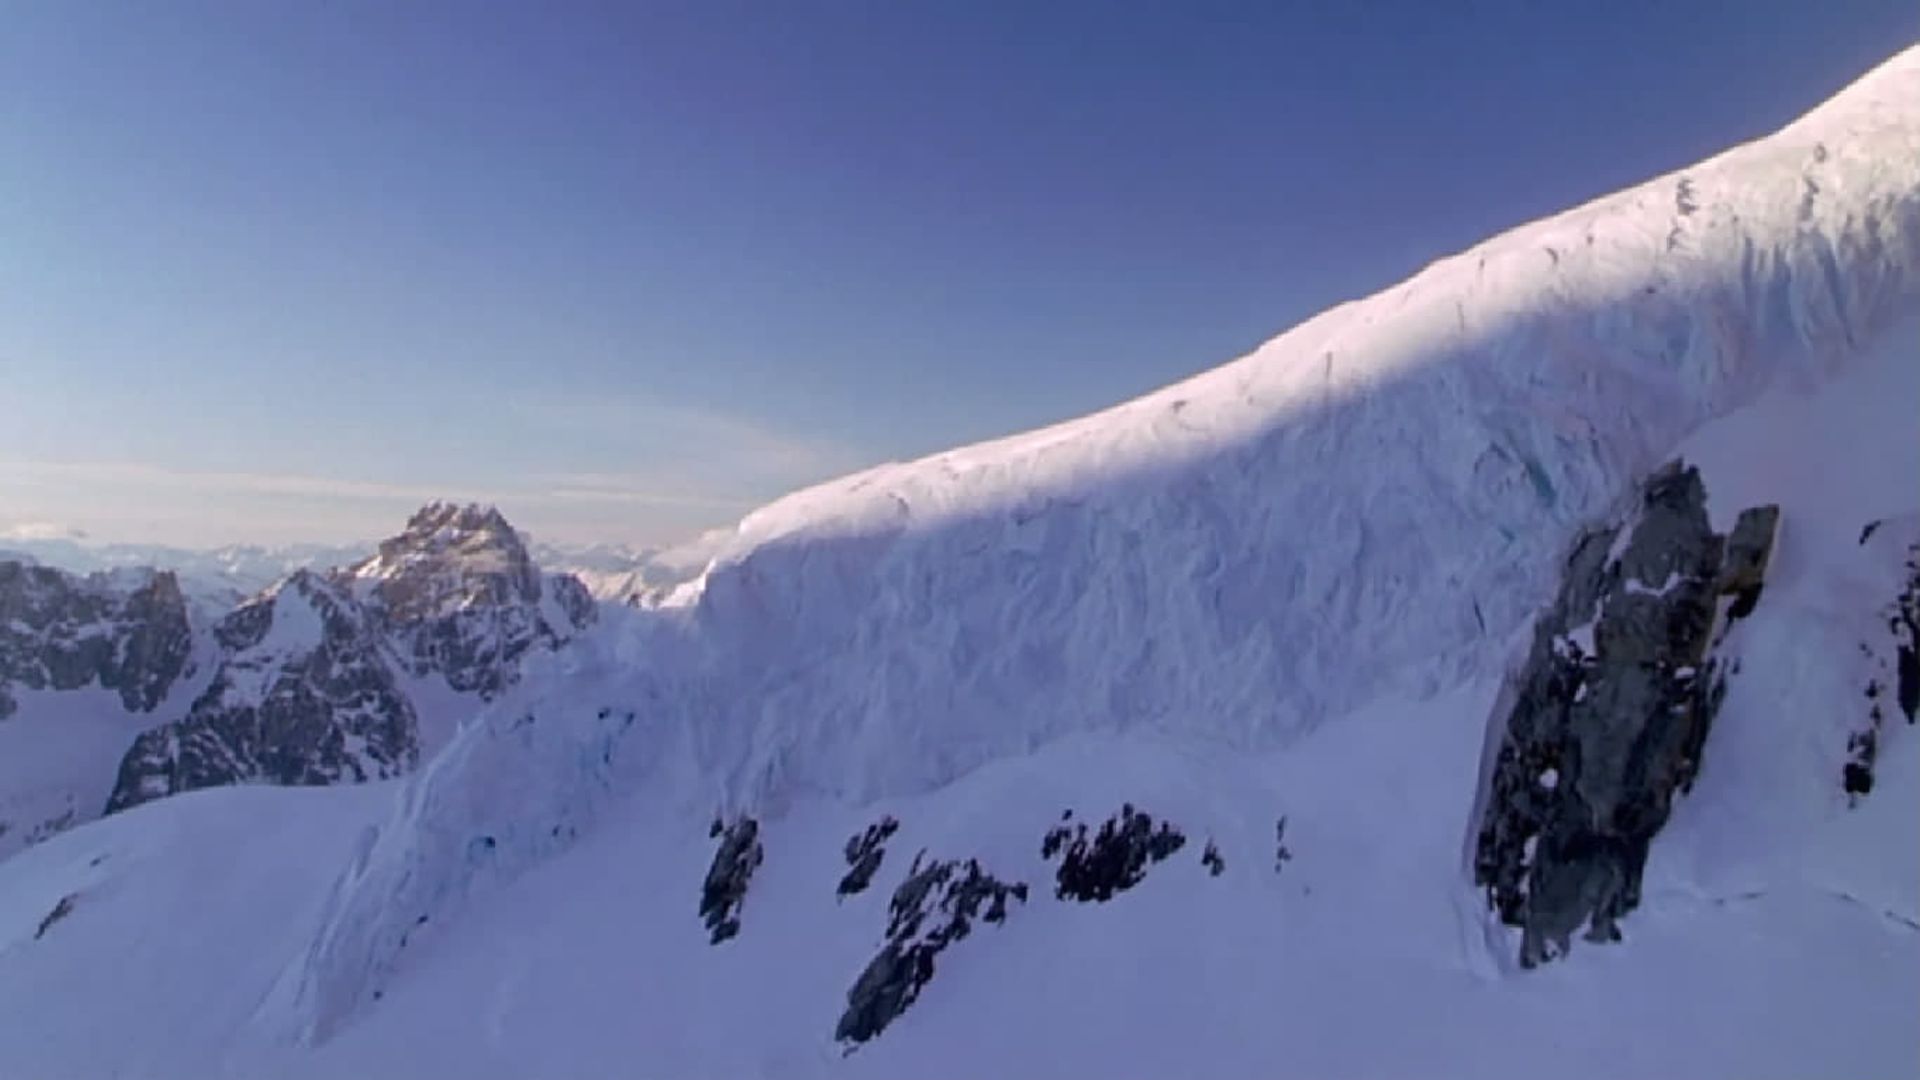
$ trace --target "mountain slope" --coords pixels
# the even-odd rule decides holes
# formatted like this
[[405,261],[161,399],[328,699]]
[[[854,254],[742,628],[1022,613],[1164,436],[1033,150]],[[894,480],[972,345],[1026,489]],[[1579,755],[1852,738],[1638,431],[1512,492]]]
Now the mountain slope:
[[208,681],[213,650],[205,610],[185,597],[172,572],[125,569],[79,577],[29,562],[0,560],[0,860],[57,832],[97,816],[113,785],[113,766],[130,741],[191,700]]
[[[1489,242],[1381,295],[1328,312],[1230,365],[1092,418],[799,492],[749,517],[706,575],[658,610],[617,613],[563,651],[542,655],[383,808],[358,803],[367,792],[310,794],[315,848],[344,865],[288,896],[290,916],[184,926],[140,907],[181,872],[168,862],[98,873],[93,856],[140,849],[236,791],[165,801],[57,839],[0,869],[0,1001],[25,1021],[0,1033],[0,1056],[54,1073],[142,1069],[163,1075],[927,1075],[1902,1075],[1913,1069],[1910,1015],[1920,1000],[1920,738],[1898,720],[1883,725],[1872,792],[1849,795],[1842,780],[1887,636],[1880,628],[1920,544],[1920,427],[1912,313],[1920,308],[1920,50],[1912,50],[1773,138]],[[1697,461],[1716,530],[1747,505],[1780,504],[1782,531],[1763,599],[1725,644],[1731,679],[1693,787],[1653,842],[1626,940],[1520,973],[1513,939],[1470,883],[1480,776],[1532,618],[1552,602],[1573,538],[1628,506],[1646,475],[1676,452]],[[1123,889],[1103,903],[1068,896],[1054,827],[1132,821],[1136,808],[1179,830],[1185,846],[1131,869],[1095,831],[1089,855]],[[44,991],[58,972],[132,1015],[179,1015],[199,1037],[88,1044],[32,1018],[79,1011],[78,994]],[[247,943],[249,960],[191,973],[209,1005],[178,991],[178,965],[111,980],[127,944],[193,935]],[[895,957],[920,948],[906,1007],[875,1040],[846,1046],[833,1033]],[[237,884],[273,864],[288,837],[267,828],[221,830]],[[968,924],[952,886],[981,877],[1026,887]],[[869,889],[841,894],[861,838],[897,820]],[[697,910],[716,897],[741,926],[715,947]]]
[[433,503],[414,514],[401,534],[382,542],[376,555],[323,575],[300,569],[235,609],[214,630],[223,652],[212,682],[181,719],[143,733],[126,752],[106,810],[111,813],[172,793],[235,783],[327,784],[399,777],[442,746],[460,720],[512,685],[529,653],[557,648],[594,621],[597,609],[581,583],[565,574],[542,575],[516,532],[494,508]]

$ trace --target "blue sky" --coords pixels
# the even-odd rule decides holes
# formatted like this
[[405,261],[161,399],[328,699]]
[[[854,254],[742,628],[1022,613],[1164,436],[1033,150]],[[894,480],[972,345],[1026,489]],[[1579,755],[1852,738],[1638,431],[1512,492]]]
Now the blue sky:
[[1094,410],[1228,359],[1327,305],[1374,291],[1481,237],[1670,169],[1776,128],[1920,35],[1912,0],[1444,3],[716,2],[540,4],[359,0],[141,4],[12,1],[0,21],[0,531],[79,528],[98,538],[197,544],[374,538],[430,496],[489,498],[542,538],[656,542],[715,525],[804,482]]

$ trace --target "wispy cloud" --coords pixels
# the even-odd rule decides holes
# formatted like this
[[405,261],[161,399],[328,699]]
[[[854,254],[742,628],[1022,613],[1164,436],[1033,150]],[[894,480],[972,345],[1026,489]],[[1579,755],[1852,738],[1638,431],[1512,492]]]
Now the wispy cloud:
[[440,499],[500,505],[518,525],[550,539],[668,542],[735,521],[750,509],[794,489],[867,465],[866,454],[830,439],[793,434],[756,419],[617,393],[572,394],[543,399],[508,398],[491,419],[484,444],[439,446],[436,453],[397,445],[387,461],[362,454],[326,462],[313,472],[297,468],[205,469],[162,459],[81,459],[50,447],[29,457],[0,458],[0,512],[12,512],[13,530],[63,520],[110,538],[190,543],[382,536],[414,506]]
[[138,462],[112,461],[0,461],[0,473],[19,479],[102,485],[134,485],[193,493],[421,502],[439,498],[490,500],[485,493],[465,493],[444,488],[384,483],[301,474],[190,470]]

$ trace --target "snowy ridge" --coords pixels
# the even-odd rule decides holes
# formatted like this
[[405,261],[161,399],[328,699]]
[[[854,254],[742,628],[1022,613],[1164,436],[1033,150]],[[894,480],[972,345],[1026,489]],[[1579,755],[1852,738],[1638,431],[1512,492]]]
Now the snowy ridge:
[[886,466],[787,497],[748,517],[708,573],[663,610],[608,624],[575,644],[582,655],[539,665],[409,787],[405,802],[338,885],[321,932],[272,1002],[305,1038],[324,1037],[379,992],[417,920],[440,915],[478,882],[548,855],[593,818],[615,775],[627,787],[665,756],[684,757],[707,803],[772,812],[803,794],[861,801],[927,792],[994,761],[1077,734],[1131,732],[1254,749],[1276,748],[1384,694],[1424,695],[1498,672],[1512,633],[1547,595],[1565,542],[1698,428],[1780,386],[1808,387],[1890,344],[1895,318],[1920,302],[1920,48],[1902,54],[1784,131],[1681,172],[1497,237],[1377,296],[1328,311],[1229,365],[1093,417],[903,465]]

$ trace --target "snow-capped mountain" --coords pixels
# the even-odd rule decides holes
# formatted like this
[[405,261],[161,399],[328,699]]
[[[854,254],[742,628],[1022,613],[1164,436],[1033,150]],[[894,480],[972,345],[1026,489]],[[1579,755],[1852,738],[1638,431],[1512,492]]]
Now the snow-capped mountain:
[[[13,536],[0,538],[0,560],[29,560],[77,574],[156,569],[172,570],[189,597],[215,607],[229,607],[301,569],[321,571],[362,561],[377,544],[230,545],[203,550],[148,544],[94,543],[68,536]],[[651,601],[700,574],[718,546],[732,535],[731,529],[709,531],[679,543],[655,548],[608,543],[582,545],[535,541],[529,549],[532,560],[546,572],[569,574],[580,580],[594,599],[622,602]]]
[[189,597],[213,607],[227,608],[301,568],[323,569],[346,564],[363,556],[367,545],[332,545],[308,544],[267,547],[255,545],[232,545],[204,551],[150,544],[90,543],[71,537],[14,537],[0,540],[0,558],[28,558],[75,574],[156,569],[172,571]]
[[0,719],[12,714],[18,706],[9,690],[13,685],[32,690],[70,690],[95,685],[117,692],[128,711],[149,712],[159,705],[175,682],[188,672],[192,646],[187,604],[172,573],[149,571],[135,588],[121,590],[104,573],[77,580],[50,568],[13,561],[0,563],[0,677]]
[[143,733],[126,753],[107,810],[113,812],[175,792],[247,782],[308,785],[390,778],[407,772],[443,744],[460,717],[512,685],[528,652],[557,648],[595,620],[596,606],[581,584],[567,574],[541,574],[516,532],[494,508],[434,503],[414,514],[401,534],[382,542],[375,555],[322,576],[303,568],[233,611],[215,629],[223,654],[211,684],[180,720]]
[[81,577],[26,560],[0,561],[0,835],[0,859],[75,824],[173,792],[244,782],[312,785],[388,778],[404,774],[447,741],[457,724],[513,682],[527,653],[556,648],[594,621],[597,607],[577,579],[538,569],[516,531],[492,508],[432,504],[372,555],[332,570],[295,569],[243,601],[222,604],[220,585],[186,596],[176,571],[117,566]]
[[1914,1071],[1911,1018],[1920,1001],[1920,673],[1912,614],[1920,570],[1920,48],[1913,48],[1773,137],[1491,240],[1376,296],[1331,310],[1235,362],[1099,415],[800,491],[749,516],[703,574],[656,607],[612,606],[560,650],[530,650],[518,677],[407,781],[306,792],[244,788],[165,799],[55,839],[0,865],[0,1058],[36,1072],[169,1075],[1370,1076],[1892,1076]]
[[97,814],[112,784],[113,762],[140,731],[158,722],[203,684],[208,648],[204,612],[185,598],[173,573],[125,569],[79,577],[30,562],[0,560],[0,858]]
[[439,503],[428,506],[412,517],[403,533],[382,543],[376,555],[345,569],[342,576],[416,677],[438,672],[453,689],[491,698],[514,679],[519,660],[532,647],[553,648],[593,621],[596,607],[582,584],[568,573],[542,574],[515,531],[495,509]]

